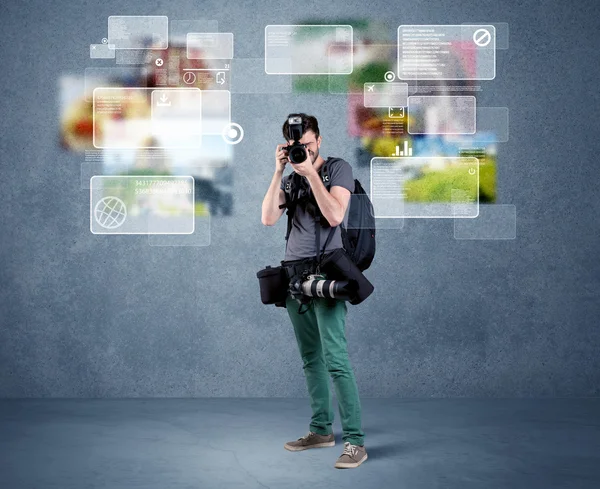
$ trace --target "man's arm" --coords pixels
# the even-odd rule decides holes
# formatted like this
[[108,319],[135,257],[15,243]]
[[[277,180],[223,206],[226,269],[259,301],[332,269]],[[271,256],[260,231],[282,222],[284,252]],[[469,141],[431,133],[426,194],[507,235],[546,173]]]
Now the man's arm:
[[328,192],[321,179],[320,175],[316,172],[312,172],[307,177],[316,201],[323,215],[333,228],[343,222],[350,198],[351,192],[343,187],[335,185],[331,187],[330,192]]
[[284,212],[284,208],[279,209],[279,205],[285,203],[285,193],[280,187],[283,171],[276,170],[273,176],[269,187],[262,203],[262,215],[261,220],[263,225],[270,226],[275,224]]
[[286,165],[289,161],[287,152],[282,149],[287,145],[283,144],[278,144],[275,153],[275,166],[276,168],[269,187],[262,203],[262,215],[261,220],[264,225],[271,226],[275,224],[284,212],[284,209],[279,208],[280,205],[285,203],[285,194],[280,186],[283,173]]

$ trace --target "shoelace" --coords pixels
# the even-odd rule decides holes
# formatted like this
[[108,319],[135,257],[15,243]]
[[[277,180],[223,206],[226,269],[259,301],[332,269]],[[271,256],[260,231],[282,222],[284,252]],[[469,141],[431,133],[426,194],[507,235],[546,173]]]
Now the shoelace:
[[355,455],[356,450],[356,446],[349,443],[350,442],[345,442],[345,446],[344,450],[343,455],[348,455],[352,457]]
[[299,440],[305,440],[309,439],[312,435],[316,435],[317,434],[311,431],[309,431],[308,434],[303,437],[299,438]]

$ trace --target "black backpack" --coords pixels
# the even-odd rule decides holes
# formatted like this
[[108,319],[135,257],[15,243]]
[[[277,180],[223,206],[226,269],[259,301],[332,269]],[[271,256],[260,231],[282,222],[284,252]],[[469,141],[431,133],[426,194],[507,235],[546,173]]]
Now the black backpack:
[[[373,260],[376,251],[375,236],[375,220],[372,202],[364,190],[358,179],[354,179],[355,187],[349,203],[347,227],[340,223],[342,244],[351,259],[362,272],[369,268]],[[288,224],[285,239],[288,240],[291,231],[294,212],[299,202],[298,196],[304,181],[297,173],[293,172],[284,179],[284,189],[286,201],[281,207],[287,207]],[[328,191],[331,185],[329,174],[329,165],[338,158],[332,158],[325,161],[319,172],[323,182]],[[312,206],[316,213],[315,221],[318,226],[321,215],[316,202],[307,199],[306,205]],[[326,248],[335,228],[332,228],[323,249]],[[320,233],[316,233],[317,241],[317,250],[320,249],[318,239]]]

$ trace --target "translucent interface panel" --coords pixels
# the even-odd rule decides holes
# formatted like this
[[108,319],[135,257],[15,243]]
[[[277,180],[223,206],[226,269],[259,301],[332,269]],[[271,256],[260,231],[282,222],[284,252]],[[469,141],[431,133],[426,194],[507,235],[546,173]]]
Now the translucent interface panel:
[[376,218],[376,231],[378,232],[384,229],[403,229],[405,221],[404,218]]
[[[180,175],[189,175],[194,177],[195,214],[197,218],[207,215],[233,215],[233,153],[232,146],[224,141],[221,135],[203,136],[202,149],[119,149],[85,150],[85,160],[81,166],[81,189],[89,189],[91,178],[95,175],[111,176]],[[195,227],[199,233],[204,227]],[[206,238],[200,238],[203,243]]]
[[203,90],[229,90],[229,82],[230,60],[226,59],[188,59],[186,45],[184,40],[183,44],[172,42],[166,50],[147,50],[147,55],[144,67],[147,73],[147,86],[158,87],[168,86],[173,87],[194,87]]
[[211,135],[203,137],[201,150],[195,149],[160,148],[110,149],[101,150],[101,158],[88,158],[86,153],[86,167],[81,170],[92,175],[108,175],[165,174],[183,174],[195,176],[196,190],[195,194],[197,199],[211,198],[213,189],[203,185],[207,182],[217,182],[221,193],[232,187],[233,181],[232,169],[233,153],[232,147],[224,141],[222,135]]
[[492,205],[481,205],[479,208],[479,214],[477,218],[468,220],[458,219],[454,221],[454,239],[477,240],[503,240],[516,239],[516,206],[511,204],[494,204]]
[[[378,157],[371,160],[371,180],[370,194],[376,218],[471,218],[477,216],[479,204],[479,166],[477,158],[469,157]],[[461,206],[459,216],[456,210],[457,205]]]
[[474,134],[476,130],[476,100],[474,96],[408,96],[408,134]]
[[230,124],[231,120],[231,95],[229,90],[202,90],[202,135],[221,135],[224,128]]
[[120,65],[143,65],[149,62],[151,56],[148,50],[134,49],[129,50],[116,50],[115,64]]
[[113,67],[99,68],[91,67],[85,69],[84,80],[84,93],[86,101],[92,102],[93,96],[94,88],[115,86],[116,87],[147,87],[147,82],[146,71],[136,67]]
[[354,136],[376,138],[372,140],[382,142],[385,137],[387,142],[385,146],[392,145],[388,152],[383,153],[379,152],[375,155],[388,156],[394,151],[394,147],[398,142],[397,138],[405,136],[407,129],[407,111],[406,107],[364,107],[364,94],[362,92],[347,94],[347,103],[348,109],[347,126],[349,135]]
[[209,19],[181,20],[173,19],[175,20],[170,20],[169,38],[170,42],[175,42],[179,44],[185,44],[187,39],[187,33],[194,32],[218,32],[218,21]]
[[298,75],[321,74],[348,74],[353,72],[353,43],[352,26],[348,25],[270,25],[265,27],[265,73],[270,74],[294,74]]
[[[347,75],[332,74],[327,77],[327,91],[332,94],[352,94],[362,91],[366,82],[392,82],[396,80],[397,48],[395,44],[374,43],[367,39],[356,39],[360,34],[358,30],[354,30],[353,49],[353,70],[351,74]],[[332,59],[335,51],[335,46],[331,46],[329,50],[329,58]]]
[[398,29],[398,77],[403,80],[490,80],[495,78],[496,60],[495,35],[495,29],[493,25],[400,25]]
[[93,176],[90,181],[90,231],[95,234],[190,234],[194,232],[194,179],[190,176]]
[[168,18],[165,16],[108,16],[108,44],[115,44],[115,49],[166,49],[168,46]]
[[187,34],[187,59],[232,59],[234,56],[234,48],[233,44],[234,38],[233,33],[221,33],[193,32]]
[[93,138],[94,148],[200,148],[202,139],[202,104],[201,91],[196,88],[164,88],[158,89],[101,87],[93,91]]
[[165,247],[169,246],[184,247],[198,247],[209,246],[211,243],[211,215],[207,213],[199,216],[197,214],[195,218],[194,232],[191,234],[148,234],[148,243],[150,246]]
[[363,91],[364,93],[364,107],[406,107],[408,102],[408,84],[400,82],[378,82],[374,83],[365,83]]
[[90,59],[115,59],[115,46],[111,44],[90,44]]
[[231,61],[231,78],[230,85],[232,93],[247,94],[256,94],[260,93],[265,94],[292,93],[292,79],[290,75],[269,76],[264,70],[264,62],[263,58],[245,59],[236,58]]

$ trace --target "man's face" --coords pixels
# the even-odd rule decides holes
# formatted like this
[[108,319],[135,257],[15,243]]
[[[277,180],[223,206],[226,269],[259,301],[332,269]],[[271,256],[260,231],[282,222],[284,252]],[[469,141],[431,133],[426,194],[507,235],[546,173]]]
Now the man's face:
[[[306,145],[306,149],[312,162],[316,160],[319,155],[319,150],[321,142],[321,135],[317,138],[315,134],[312,130],[309,130],[304,133],[302,138],[300,139],[300,143]],[[287,144],[291,145],[295,142],[293,140],[289,140]]]

